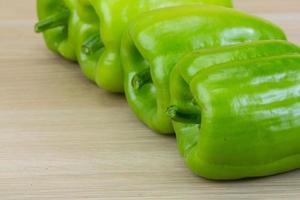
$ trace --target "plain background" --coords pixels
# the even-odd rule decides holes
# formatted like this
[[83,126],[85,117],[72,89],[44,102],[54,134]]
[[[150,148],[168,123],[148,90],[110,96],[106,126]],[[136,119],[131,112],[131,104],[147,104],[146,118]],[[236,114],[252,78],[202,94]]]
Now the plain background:
[[[266,178],[233,182],[211,182],[195,176],[185,167],[182,159],[177,152],[175,138],[162,136],[155,134],[139,122],[129,109],[123,96],[109,94],[98,88],[85,79],[76,64],[65,61],[47,50],[41,36],[33,33],[33,25],[35,21],[35,0],[0,0],[0,200],[30,199],[37,200],[64,199],[68,200],[87,199],[95,200],[100,199],[300,199],[300,171],[280,175]],[[285,30],[291,41],[300,44],[300,0],[236,0],[236,7],[271,20],[279,25]]]

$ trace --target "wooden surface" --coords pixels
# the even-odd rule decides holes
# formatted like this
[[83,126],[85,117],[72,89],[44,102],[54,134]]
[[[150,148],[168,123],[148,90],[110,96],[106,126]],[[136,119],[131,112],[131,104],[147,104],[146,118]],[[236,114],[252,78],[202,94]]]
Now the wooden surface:
[[[0,0],[0,187],[0,200],[31,199],[35,200],[62,199],[68,200],[87,199],[241,199],[300,199],[300,171],[266,178],[233,182],[211,182],[195,176],[185,167],[182,159],[178,154],[174,137],[166,137],[155,134],[138,122],[128,107],[123,96],[109,94],[97,88],[83,77],[77,65],[67,62],[51,53],[46,49],[41,37],[33,33],[33,25],[35,21],[35,0]],[[286,31],[291,41],[300,44],[300,0],[236,0],[237,7],[271,20],[283,27]]]

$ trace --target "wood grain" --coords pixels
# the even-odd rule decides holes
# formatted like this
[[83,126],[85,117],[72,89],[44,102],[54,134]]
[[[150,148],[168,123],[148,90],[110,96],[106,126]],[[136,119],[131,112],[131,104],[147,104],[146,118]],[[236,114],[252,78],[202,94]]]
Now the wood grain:
[[[185,167],[182,159],[177,152],[175,138],[157,135],[141,124],[130,111],[123,96],[110,94],[99,89],[84,78],[76,64],[68,62],[54,55],[45,48],[41,36],[33,33],[33,25],[35,21],[35,0],[0,0],[0,138],[0,200],[28,199],[32,200],[53,199],[75,200],[84,199],[94,200],[99,199],[300,199],[300,170],[272,177],[234,182],[211,182],[195,176]],[[300,44],[300,0],[240,0],[236,2],[238,8],[269,19],[283,27],[286,31],[291,41]]]

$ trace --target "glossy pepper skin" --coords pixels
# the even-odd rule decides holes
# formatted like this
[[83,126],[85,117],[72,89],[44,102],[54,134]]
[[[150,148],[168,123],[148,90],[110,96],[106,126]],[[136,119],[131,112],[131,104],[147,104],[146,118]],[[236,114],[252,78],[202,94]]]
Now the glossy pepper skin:
[[[172,72],[171,85],[173,106],[169,108],[169,114],[173,117],[179,146],[186,160],[187,164],[192,171],[201,176],[209,179],[226,180],[272,175],[295,169],[300,167],[300,120],[300,58],[299,49],[290,44],[257,44],[247,46],[220,52],[212,53],[202,56],[203,52],[185,57]],[[204,59],[213,57],[220,58],[222,53],[222,64],[214,63]],[[189,89],[189,97],[185,100],[185,93]],[[274,45],[279,49],[273,49]],[[254,53],[256,48],[258,54]]]
[[73,28],[77,21],[73,14],[74,14],[72,7],[74,1],[70,0],[37,0],[37,9],[38,17],[40,21],[35,28],[36,32],[43,32],[44,38],[48,48],[54,52],[58,53],[64,57],[70,60],[76,60],[76,57],[73,45],[73,41],[69,41],[69,35],[72,35],[73,31]]
[[232,6],[231,0],[150,0],[108,0],[89,0],[95,9],[100,21],[100,33],[101,43],[103,46],[102,51],[97,55],[93,55],[93,52],[90,53],[93,58],[89,60],[91,65],[82,66],[83,72],[88,71],[84,74],[89,74],[89,79],[96,81],[97,85],[108,91],[120,93],[124,92],[124,86],[123,71],[120,58],[120,45],[122,36],[131,21],[139,15],[150,10],[166,7],[179,5],[200,4],[206,3],[227,6]]
[[285,40],[286,38],[283,32],[276,26],[259,18],[251,16],[235,10],[227,8],[214,6],[179,6],[181,7],[168,8],[150,12],[142,16],[131,25],[128,32],[124,37],[121,50],[125,76],[125,93],[130,106],[141,121],[159,133],[167,134],[175,132],[170,119],[165,112],[170,104],[169,79],[170,75],[172,69],[183,55],[192,51],[205,48],[225,46],[252,41],[276,39]]
[[[193,113],[198,116],[200,112],[199,108],[191,91],[189,85],[193,78],[204,69],[212,68],[216,65],[241,61],[244,61],[274,56],[279,56],[283,54],[300,54],[300,48],[297,46],[288,42],[279,40],[270,40],[266,41],[259,41],[236,45],[219,48],[206,49],[193,52],[183,57],[172,71],[170,78],[170,87],[171,103],[172,107],[168,108],[173,112],[189,113],[187,116]],[[195,123],[187,118],[188,119],[178,119],[178,121],[174,120],[173,125],[176,132],[178,147],[182,155],[186,156],[187,152],[196,144],[199,138],[199,124]]]

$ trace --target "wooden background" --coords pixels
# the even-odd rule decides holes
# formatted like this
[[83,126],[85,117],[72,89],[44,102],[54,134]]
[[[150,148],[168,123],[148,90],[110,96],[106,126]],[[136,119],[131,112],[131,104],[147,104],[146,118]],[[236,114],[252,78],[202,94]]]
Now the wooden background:
[[[33,25],[35,21],[35,0],[0,0],[0,200],[31,199],[35,200],[64,199],[70,200],[85,199],[239,199],[300,199],[300,171],[266,178],[234,182],[211,182],[195,176],[186,168],[176,149],[175,138],[157,135],[141,124],[130,111],[123,96],[110,94],[99,89],[84,78],[76,64],[65,61],[47,50],[40,35],[33,34]],[[283,27],[286,31],[291,41],[300,44],[300,0],[236,0],[236,7],[269,19]]]

